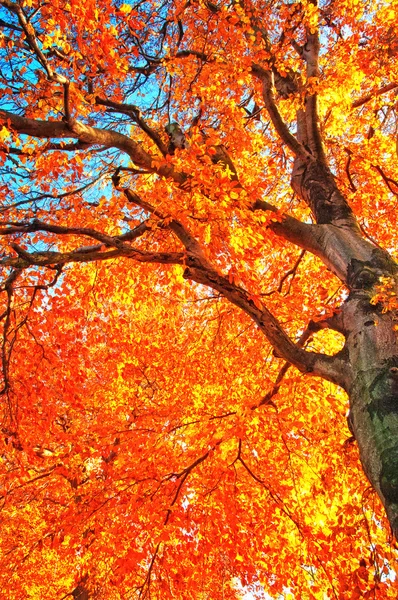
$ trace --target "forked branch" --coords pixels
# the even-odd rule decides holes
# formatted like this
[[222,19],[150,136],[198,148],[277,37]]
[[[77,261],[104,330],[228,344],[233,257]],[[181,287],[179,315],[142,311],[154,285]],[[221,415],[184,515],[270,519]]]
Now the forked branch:
[[42,139],[76,139],[87,146],[100,146],[104,148],[115,148],[127,154],[137,166],[151,173],[158,173],[161,177],[171,178],[178,184],[182,185],[187,179],[187,175],[177,172],[171,164],[162,163],[155,166],[154,157],[145,150],[140,143],[121,133],[110,129],[92,127],[70,117],[68,123],[61,121],[45,121],[26,118],[0,109],[0,117],[13,129],[19,133]]
[[68,80],[65,76],[54,71],[39,46],[35,32],[32,24],[28,21],[20,4],[13,2],[10,0],[0,0],[0,3],[12,13],[17,16],[20,26],[26,38],[27,43],[32,51],[36,56],[39,62],[46,72],[49,80],[64,84],[68,83]]
[[252,64],[252,72],[254,76],[262,82],[262,93],[265,106],[276,131],[283,142],[288,146],[295,156],[304,159],[308,159],[312,156],[289,130],[282,118],[277,107],[273,93],[272,86],[272,75],[271,71],[266,69],[258,64]]
[[184,277],[216,290],[241,309],[253,319],[275,349],[277,354],[302,371],[316,374],[341,385],[346,386],[341,373],[347,373],[347,368],[342,359],[304,351],[290,339],[275,316],[268,310],[259,298],[254,297],[236,283],[218,272],[206,258],[200,244],[184,224],[161,212],[126,188],[124,192],[129,200],[158,218],[160,226],[172,230],[185,248],[179,252],[149,252],[135,248],[129,243],[143,234],[147,229],[145,222],[136,228],[119,236],[113,236],[88,228],[74,228],[49,224],[36,220],[29,224],[23,223],[7,223],[0,230],[0,235],[11,236],[40,231],[61,235],[82,236],[94,239],[100,243],[93,246],[77,248],[68,252],[44,251],[29,252],[20,245],[14,242],[8,243],[17,256],[6,256],[0,260],[2,266],[24,269],[32,266],[49,267],[75,262],[87,262],[107,260],[118,257],[126,257],[141,263],[178,264],[185,266]]
[[207,286],[219,292],[232,303],[240,308],[254,320],[275,350],[277,354],[303,372],[318,375],[345,388],[348,386],[350,376],[348,363],[341,357],[337,356],[333,357],[318,353],[309,352],[301,348],[291,340],[275,317],[265,306],[260,299],[254,297],[241,287],[215,271],[198,269],[194,267],[187,267],[184,273],[184,278]]
[[98,105],[101,105],[120,113],[129,116],[148,136],[156,145],[164,157],[167,153],[167,146],[162,140],[160,136],[154,129],[150,127],[142,117],[139,109],[134,105],[122,103],[119,103],[97,96],[95,100]]

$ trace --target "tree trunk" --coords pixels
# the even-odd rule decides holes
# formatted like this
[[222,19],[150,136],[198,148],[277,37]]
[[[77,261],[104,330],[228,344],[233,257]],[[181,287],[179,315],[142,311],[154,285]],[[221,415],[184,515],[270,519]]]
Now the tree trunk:
[[312,209],[318,221],[315,231],[318,244],[318,255],[351,291],[341,308],[341,312],[323,325],[341,332],[345,338],[345,347],[341,354],[346,362],[347,373],[342,373],[340,385],[346,389],[350,403],[349,426],[357,442],[364,471],[385,507],[394,535],[398,540],[398,302],[396,302],[398,286],[398,266],[387,253],[367,241],[362,235],[348,205],[338,189],[328,168],[323,165],[309,168],[301,162],[294,168],[292,185]]
[[365,473],[384,504],[394,535],[398,540],[398,346],[397,341],[398,333],[395,329],[398,322],[398,314],[396,310],[384,312],[380,304],[373,306],[369,301],[370,292],[360,291],[352,293],[343,310],[343,319],[347,348],[352,371],[352,382],[348,391],[350,399],[350,413],[349,418],[350,426],[359,446],[360,457]]

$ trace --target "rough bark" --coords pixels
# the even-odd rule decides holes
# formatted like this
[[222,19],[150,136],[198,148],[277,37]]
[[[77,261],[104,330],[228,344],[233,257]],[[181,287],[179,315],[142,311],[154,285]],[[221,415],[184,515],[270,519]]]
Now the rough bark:
[[349,421],[351,429],[358,443],[362,465],[367,476],[384,505],[395,537],[398,537],[398,333],[395,329],[398,322],[398,312],[393,310],[383,313],[380,305],[371,305],[370,300],[374,290],[370,288],[352,292],[343,309],[341,318],[352,374],[352,380],[348,390],[350,401],[350,410]]

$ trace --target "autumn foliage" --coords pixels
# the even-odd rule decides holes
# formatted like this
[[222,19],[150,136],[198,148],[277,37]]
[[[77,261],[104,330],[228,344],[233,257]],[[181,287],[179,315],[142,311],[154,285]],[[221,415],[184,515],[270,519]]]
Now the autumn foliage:
[[[355,439],[347,424],[348,400],[343,379],[346,363],[328,360],[343,349],[345,336],[324,324],[339,311],[354,287],[335,257],[339,250],[331,237],[327,257],[312,235],[313,227],[338,227],[326,210],[302,183],[291,186],[291,178],[314,155],[343,196],[330,200],[344,222],[340,241],[355,218],[355,238],[398,259],[397,67],[398,35],[395,0],[299,0],[244,0],[215,3],[211,0],[123,3],[118,0],[0,0],[1,105],[0,110],[1,423],[0,448],[0,596],[9,600],[78,598],[112,600],[382,599],[398,597],[397,548],[379,496],[362,471]],[[394,270],[374,284],[371,301],[383,317],[397,312]]]

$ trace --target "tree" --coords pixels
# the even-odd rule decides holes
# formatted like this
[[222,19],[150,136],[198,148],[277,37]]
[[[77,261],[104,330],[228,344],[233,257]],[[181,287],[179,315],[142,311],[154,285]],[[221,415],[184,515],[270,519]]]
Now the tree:
[[272,0],[144,2],[0,0],[2,104],[1,159],[2,375],[2,586],[8,598],[236,598],[240,597],[333,598],[395,598],[397,591],[395,541],[398,531],[398,401],[397,216],[397,25],[393,2],[350,0],[279,2]]

